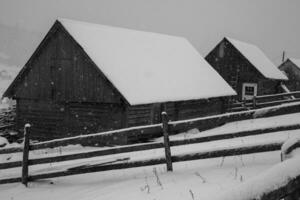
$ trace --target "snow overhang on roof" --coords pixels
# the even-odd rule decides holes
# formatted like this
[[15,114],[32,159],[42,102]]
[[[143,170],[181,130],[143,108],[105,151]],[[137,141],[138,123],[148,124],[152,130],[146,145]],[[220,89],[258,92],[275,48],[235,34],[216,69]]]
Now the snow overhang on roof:
[[235,91],[222,78],[205,60],[185,38],[147,32],[133,30],[102,25],[76,21],[65,19],[58,20],[84,50],[108,79],[119,91],[131,105],[173,101],[179,101],[236,95]]
[[242,54],[261,74],[267,78],[271,79],[288,80],[288,78],[275,66],[263,52],[263,51],[256,46],[252,44],[250,44],[226,37],[226,38],[235,48],[239,50]]

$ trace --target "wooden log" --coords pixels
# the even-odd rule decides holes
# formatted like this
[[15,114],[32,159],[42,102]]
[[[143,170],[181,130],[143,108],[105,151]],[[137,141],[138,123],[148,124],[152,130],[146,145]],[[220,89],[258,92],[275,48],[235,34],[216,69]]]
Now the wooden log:
[[[81,136],[77,136],[69,138],[61,139],[45,142],[34,144],[31,147],[33,150],[47,148],[52,148],[60,146],[65,146],[71,144],[78,144],[86,142],[90,140],[96,141],[97,140],[101,141],[108,137],[116,136],[122,134],[129,136],[127,137],[141,135],[145,136],[146,134],[153,135],[161,135],[161,124],[156,124],[149,126],[142,126],[131,128],[122,129],[118,130]],[[255,110],[241,112],[225,114],[208,117],[199,118],[188,120],[177,121],[169,123],[171,129],[175,132],[185,131],[193,128],[197,128],[210,124],[213,126],[217,126],[224,123],[240,120],[250,119],[254,118],[253,115],[257,112]],[[269,116],[273,116],[278,114],[293,113],[297,111],[300,107],[300,105],[293,105],[274,109],[266,110],[266,114],[262,115],[256,115],[255,117],[257,118]],[[4,149],[4,153],[8,151]],[[3,153],[0,149],[0,154]]]
[[[32,159],[29,160],[29,165],[46,164],[44,163],[60,162],[88,158],[99,156],[111,155],[136,151],[141,151],[160,148],[164,148],[164,144],[160,142],[141,144],[125,146],[118,147],[114,147],[109,149],[93,151],[86,152],[66,155],[52,157]],[[220,135],[215,135],[203,137],[186,139],[182,140],[178,140],[170,141],[170,146],[176,146],[192,144],[201,143],[220,140],[256,135],[269,133],[281,131],[293,130],[300,129],[300,124],[294,124],[296,125],[281,126],[273,128],[269,128],[252,130],[233,133],[224,134]],[[0,169],[5,169],[22,166],[22,161],[14,161],[16,162],[0,163]],[[298,143],[294,145],[297,147]]]
[[242,101],[242,107],[246,107],[247,101],[247,99],[245,97]]
[[170,144],[169,137],[169,130],[168,117],[166,112],[162,112],[161,116],[162,116],[163,131],[164,139],[165,155],[166,159],[167,171],[173,171],[172,161],[171,154]]
[[[291,97],[289,96],[300,94],[300,91],[294,91],[296,92],[284,93],[275,94],[267,95],[255,96],[255,100],[258,102],[262,103],[266,103],[266,106],[268,102],[275,102],[286,101],[291,100],[297,101],[298,98],[285,100],[275,100],[281,97]],[[241,102],[243,103],[235,103],[231,105],[238,107],[238,105],[240,105],[244,103],[247,106],[251,105],[253,102],[253,100],[245,100],[245,99]],[[294,101],[290,101],[292,102]]]
[[28,180],[28,166],[29,150],[29,146],[30,128],[30,124],[26,124],[24,128],[24,145],[23,152],[22,169],[22,184],[24,184],[27,188]]
[[274,127],[268,128],[260,129],[245,131],[238,132],[234,133],[230,133],[217,135],[208,136],[195,138],[191,138],[182,140],[176,140],[170,141],[170,146],[175,146],[191,144],[201,143],[213,141],[228,139],[236,138],[240,137],[251,136],[256,135],[269,133],[281,131],[294,130],[300,129],[300,124],[294,124],[296,125],[291,125]]
[[15,162],[0,163],[0,169],[7,169],[17,167],[21,167],[22,165],[22,161],[13,161]]
[[300,97],[299,99],[292,99],[282,100],[274,101],[259,103],[257,103],[257,107],[260,108],[271,106],[274,106],[279,105],[285,103],[299,102],[300,101]]
[[1,148],[0,150],[0,154],[7,154],[14,153],[18,153],[23,151],[23,148],[21,147],[13,147],[9,148]]
[[122,153],[131,152],[141,151],[153,149],[162,148],[164,147],[164,144],[160,142],[156,142],[156,143],[143,144],[133,145],[122,147],[118,147],[102,150],[85,152],[83,153],[79,153],[66,155],[43,158],[41,158],[33,159],[29,160],[29,165],[34,165],[48,163],[59,162],[72,160],[89,158],[99,156],[118,154]]
[[138,167],[149,166],[161,164],[162,164],[166,163],[165,158],[160,158],[156,159],[152,159],[140,161],[130,162],[119,163],[110,165],[102,165],[93,167],[86,169],[82,168],[76,169],[72,169],[64,171],[49,173],[34,175],[33,175],[29,177],[30,181],[34,181],[34,180],[50,178],[66,176],[73,175],[89,173],[104,171],[114,170],[118,169],[122,169]]
[[33,144],[31,146],[31,150],[34,150],[48,148],[52,148],[74,144],[79,144],[88,142],[92,140],[93,141],[104,141],[108,138],[112,138],[116,136],[126,135],[127,137],[141,135],[148,135],[146,134],[152,135],[150,134],[162,135],[161,124],[156,124],[152,125],[146,126],[141,126],[135,127],[116,130],[98,133],[86,135],[76,136],[68,138],[59,139]]
[[254,110],[256,107],[256,96],[254,94],[252,101],[252,106]]
[[291,153],[294,149],[299,148],[300,148],[300,142],[299,141],[295,143],[285,150],[286,151],[281,153],[287,154]]
[[[178,162],[194,160],[220,157],[238,155],[244,154],[257,153],[271,151],[280,150],[282,143],[272,143],[265,145],[256,145],[248,147],[224,149],[220,150],[201,152],[200,153],[188,154],[172,156],[173,162]],[[137,167],[149,166],[154,165],[166,163],[165,158],[159,158],[155,159],[152,159],[141,161],[128,162],[124,163],[119,163],[111,165],[98,166],[87,169],[70,170],[59,172],[50,173],[35,175],[30,177],[30,181],[40,179],[50,178],[57,177],[72,175],[88,173],[103,171],[128,168]]]
[[86,164],[74,167],[68,168],[68,171],[72,170],[85,169],[94,168],[92,167],[98,166],[110,164],[121,162],[128,161],[130,160],[130,157],[123,157],[125,158],[120,158],[109,161],[97,163],[98,164]]
[[223,149],[211,151],[202,152],[196,153],[192,153],[180,155],[172,156],[172,161],[175,162],[189,161],[193,160],[204,159],[222,157],[232,156],[248,154],[265,152],[272,151],[276,151],[281,149],[282,142],[277,142],[279,143],[272,143],[260,145],[244,146],[246,147],[233,148]]
[[[175,132],[179,132],[186,131],[190,129],[202,127],[206,125],[210,124],[215,127],[222,124],[230,122],[251,119],[256,118],[269,117],[278,115],[296,113],[300,108],[300,104],[298,105],[288,105],[280,107],[274,107],[275,109],[272,107],[253,110],[244,111],[233,113],[228,113],[212,116],[198,118],[186,120],[174,121],[169,123],[171,129]],[[259,105],[257,102],[257,107],[259,107]]]
[[[221,157],[239,155],[247,154],[264,152],[280,150],[282,143],[271,143],[263,145],[255,145],[246,147],[232,148],[209,151],[179,155],[172,156],[172,162],[192,161],[191,160],[203,159]],[[104,171],[129,168],[138,167],[148,166],[167,163],[165,158],[154,158],[156,159],[151,159],[139,161],[119,163],[107,165],[102,165],[89,168],[88,169],[84,168],[76,168],[64,171],[54,172],[50,173],[40,174],[30,176],[28,180],[31,181],[42,179],[58,177],[88,173]],[[20,180],[19,178],[13,178],[7,179],[0,180],[0,184],[8,183],[13,182]]]
[[273,94],[269,95],[265,95],[257,96],[257,100],[268,99],[268,98],[281,97],[290,97],[291,95],[295,95],[300,94],[300,91],[292,91],[294,92],[285,93]]
[[21,182],[22,180],[22,178],[20,177],[16,178],[14,178],[0,179],[0,184],[5,184],[12,183]]
[[[282,143],[273,143],[265,145],[257,145],[248,147],[225,149],[210,152],[210,151],[191,154],[188,154],[172,156],[172,162],[192,161],[191,160],[203,159],[230,156],[246,154],[257,153],[271,151],[280,150]],[[130,162],[120,163],[109,165],[104,165],[88,168],[90,169],[81,169],[81,168],[73,170],[69,170],[58,172],[49,173],[30,176],[30,181],[41,179],[52,178],[80,174],[112,170],[139,167],[148,166],[167,163],[166,162],[165,158],[159,158],[155,159],[151,159],[147,160]]]
[[[43,158],[31,159],[29,161],[29,165],[46,164],[44,163],[60,162],[88,158],[99,156],[111,155],[136,151],[141,151],[160,148],[164,148],[164,144],[160,142],[141,144],[125,146],[118,147],[114,147],[109,149],[93,151],[86,152],[66,155]],[[220,140],[229,139],[248,136],[270,133],[274,132],[292,130],[300,129],[300,123],[295,125],[283,126],[261,129],[252,130],[233,133],[224,134],[220,135],[215,135],[203,137],[186,139],[182,140],[178,140],[170,141],[170,146],[176,146],[192,144],[201,143]],[[22,166],[22,161],[14,161],[16,162],[0,163],[0,169],[5,169]]]

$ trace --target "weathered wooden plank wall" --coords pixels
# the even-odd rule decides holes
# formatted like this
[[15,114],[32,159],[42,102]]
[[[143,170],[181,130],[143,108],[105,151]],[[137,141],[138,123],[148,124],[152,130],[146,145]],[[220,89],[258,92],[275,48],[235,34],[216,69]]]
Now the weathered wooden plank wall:
[[283,71],[287,75],[289,80],[285,83],[289,90],[294,91],[299,91],[300,89],[300,71],[299,66],[297,66],[292,62],[289,59],[287,60],[279,66],[279,69]]
[[[229,42],[225,39],[217,45],[206,57],[206,59],[214,68],[227,82],[230,85],[235,89],[238,94],[237,96],[238,100],[242,100],[242,89],[243,83],[258,83],[258,88],[257,95],[274,94],[280,92],[278,88],[280,81],[278,80],[273,80],[265,78],[237,49]],[[232,77],[237,77],[237,86],[232,81]]]
[[34,58],[30,64],[30,69],[22,81],[16,89],[16,98],[36,99],[45,100],[49,100],[60,102],[99,102],[116,103],[120,102],[120,97],[108,83],[107,79],[99,74],[98,70],[82,51],[72,40],[72,39],[61,31],[59,31],[50,38],[49,39],[39,54]]
[[207,100],[198,100],[178,102],[170,102],[131,106],[127,102],[93,62],[84,51],[68,33],[59,25],[51,29],[49,34],[34,55],[27,64],[27,70],[14,88],[14,96],[17,100],[17,127],[21,130],[25,123],[32,123],[32,139],[44,140],[98,132],[109,130],[135,126],[159,123],[161,122],[161,113],[165,108],[168,113],[171,121],[221,113],[222,109],[222,101],[218,98]]

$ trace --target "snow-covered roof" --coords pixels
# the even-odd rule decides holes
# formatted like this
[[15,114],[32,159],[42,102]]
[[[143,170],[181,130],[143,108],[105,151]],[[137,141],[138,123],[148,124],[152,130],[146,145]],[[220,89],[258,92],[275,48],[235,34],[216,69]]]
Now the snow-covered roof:
[[223,79],[205,60],[185,38],[147,32],[133,30],[102,25],[76,21],[65,19],[59,19],[59,21],[84,50],[109,80],[127,100],[132,105],[171,101],[177,101],[236,95],[234,91]]
[[299,69],[300,67],[300,59],[290,58],[288,59],[295,64]]
[[261,74],[267,78],[274,79],[287,80],[288,78],[277,68],[263,52],[263,51],[256,46],[254,45],[239,41],[238,40],[226,37],[226,38],[235,48],[239,50],[242,55],[258,70]]

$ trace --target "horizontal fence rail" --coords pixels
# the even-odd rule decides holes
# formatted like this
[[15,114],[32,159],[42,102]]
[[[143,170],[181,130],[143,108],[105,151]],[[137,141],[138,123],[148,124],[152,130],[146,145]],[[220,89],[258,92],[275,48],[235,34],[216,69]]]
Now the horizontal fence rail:
[[296,95],[300,95],[300,91],[293,91],[295,92],[282,93],[269,95],[265,95],[257,96],[256,99],[259,100],[272,98],[277,97],[288,97]]
[[[213,151],[206,151],[186,154],[176,155],[171,156],[173,164],[175,162],[189,161],[203,159],[231,156],[248,154],[257,153],[280,150],[282,143],[280,142],[276,142],[268,144],[260,145],[255,145],[243,147],[235,148],[221,149]],[[29,176],[28,179],[30,181],[41,179],[51,178],[58,177],[73,175],[104,171],[118,169],[122,169],[147,166],[161,164],[165,164],[167,160],[163,157],[159,158],[155,158],[146,160],[120,163],[107,165],[92,165],[88,167],[84,167],[80,168],[80,167],[68,170],[56,172],[40,174]],[[16,182],[20,182],[21,179],[17,178],[9,178],[0,180],[0,184],[11,183]]]
[[[233,113],[228,113],[206,117],[202,117],[193,119],[168,122],[172,133],[186,131],[190,129],[202,127],[208,124],[213,124],[215,128],[219,125],[235,121],[266,117],[275,116],[281,114],[288,114],[295,113],[300,111],[300,103],[296,105],[287,105],[280,107],[276,107],[263,108],[254,110],[244,111]],[[140,135],[154,134],[157,136],[162,136],[162,123],[157,124],[146,126],[141,126],[110,131],[99,133],[78,136],[36,143],[30,145],[30,150],[36,150],[48,148],[53,148],[57,147],[70,145],[75,144],[79,144],[91,140],[104,140],[109,137],[116,135],[116,136],[121,135],[133,136],[137,137]],[[0,148],[0,154],[18,153],[23,151],[23,148],[19,147],[13,147],[9,148]]]
[[266,108],[264,107],[279,105],[285,103],[299,102],[300,100],[300,91],[296,91],[292,92],[275,94],[268,95],[254,96],[253,99],[245,99],[241,102],[236,102],[231,104],[229,110],[234,112],[243,110],[259,108]]
[[23,152],[23,148],[21,147],[10,147],[8,148],[1,148],[0,150],[0,154],[5,154],[16,153]]
[[[29,165],[45,164],[46,163],[60,162],[74,160],[89,158],[93,157],[110,155],[124,153],[132,152],[149,150],[161,148],[164,148],[164,143],[160,142],[152,142],[150,143],[133,145],[127,146],[115,147],[108,149],[72,154],[57,156],[53,157],[39,158],[29,160]],[[242,137],[251,136],[281,131],[293,130],[300,129],[300,124],[296,124],[294,125],[280,126],[276,127],[259,129],[229,133],[200,137],[184,139],[185,140],[170,140],[170,147],[186,145],[209,142],[227,139],[230,139]],[[19,167],[22,166],[22,161],[16,161],[14,162],[0,163],[0,169],[7,169],[15,167]]]
[[[230,133],[226,133],[219,135],[211,135],[203,137],[185,139],[183,140],[169,140],[169,136],[180,131],[185,131],[202,125],[206,123],[218,123],[218,124],[245,119],[249,119],[297,112],[300,110],[300,104],[295,105],[287,105],[283,107],[273,107],[275,108],[252,110],[243,112],[226,114],[200,118],[170,122],[169,121],[165,112],[162,115],[163,122],[159,124],[129,128],[93,134],[55,140],[33,144],[28,144],[30,133],[30,128],[28,124],[25,129],[25,148],[6,148],[0,149],[0,154],[7,153],[12,153],[23,152],[23,160],[4,163],[0,163],[0,169],[7,169],[15,167],[22,167],[22,177],[18,178],[9,178],[0,180],[0,183],[22,182],[25,186],[30,181],[40,179],[64,176],[117,169],[121,169],[161,164],[166,164],[168,171],[173,171],[172,163],[177,162],[194,160],[238,155],[263,152],[280,150],[282,143],[280,142],[231,148],[216,149],[211,151],[193,152],[188,154],[176,155],[172,155],[170,147],[200,143],[235,138],[274,132],[279,131],[300,129],[300,123],[283,126],[274,127]],[[105,140],[106,138],[125,135],[150,134],[156,133],[159,136],[164,136],[164,142],[154,142],[143,144],[138,144],[115,147],[104,149],[78,153],[50,157],[29,159],[29,150],[35,150],[65,146],[71,144],[79,144],[83,141],[94,140]],[[141,151],[149,150],[163,148],[165,149],[165,156],[163,157],[139,161],[127,161],[121,160],[116,163],[109,163],[86,166],[73,167],[65,171],[54,172],[42,174],[36,174],[32,175],[28,174],[28,167],[34,165],[73,160],[91,158],[93,157]]]

